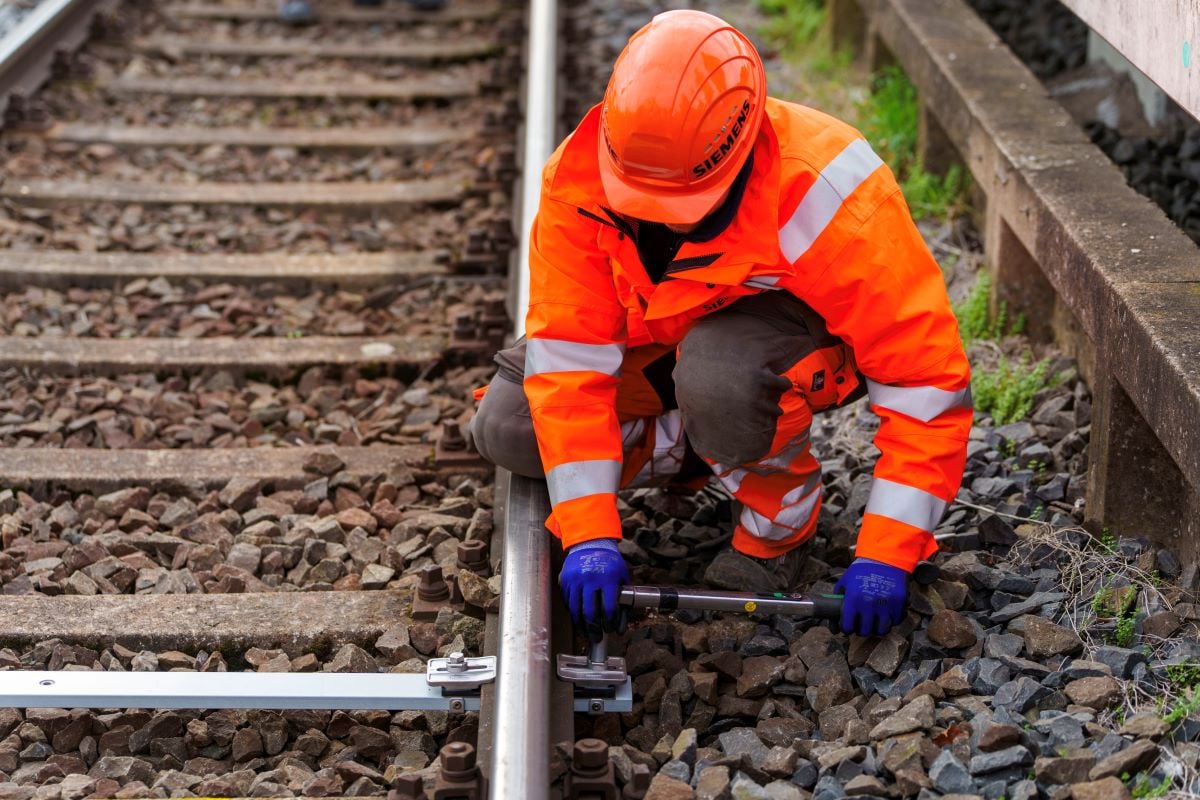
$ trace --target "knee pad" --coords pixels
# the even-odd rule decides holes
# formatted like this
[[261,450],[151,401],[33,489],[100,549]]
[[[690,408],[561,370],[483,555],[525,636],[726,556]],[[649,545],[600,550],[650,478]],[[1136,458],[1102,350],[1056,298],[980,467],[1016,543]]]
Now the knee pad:
[[751,462],[766,456],[773,441],[776,422],[781,413],[778,403],[782,394],[790,385],[786,379],[773,373],[755,358],[746,355],[735,338],[710,334],[698,326],[684,340],[674,374],[677,402],[682,412],[688,438],[697,452],[706,458],[730,465]]

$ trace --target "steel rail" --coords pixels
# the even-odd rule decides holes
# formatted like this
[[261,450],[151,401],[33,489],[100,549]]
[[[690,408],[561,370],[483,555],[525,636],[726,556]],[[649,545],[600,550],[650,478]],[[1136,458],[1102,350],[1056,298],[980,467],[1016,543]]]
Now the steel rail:
[[[526,800],[545,800],[549,797],[550,695],[554,675],[551,658],[551,567],[550,536],[542,524],[551,509],[545,483],[514,475],[506,481],[502,592],[499,628],[499,644],[489,788],[493,799],[522,797]],[[537,212],[541,186],[540,171],[556,144],[557,118],[558,0],[530,0],[528,15],[527,63],[520,205],[517,219],[519,247],[512,279],[515,284],[513,314],[515,336],[522,336],[528,299],[529,230]]]
[[26,98],[39,88],[51,75],[54,60],[59,51],[69,51],[79,47],[86,38],[92,16],[104,6],[108,4],[108,0],[43,0],[11,31],[0,39],[0,127],[3,126],[5,113],[12,97]]
[[529,230],[537,212],[540,196],[542,167],[557,145],[557,106],[558,17],[557,0],[531,0],[529,14],[528,65],[526,80],[525,111],[520,210],[517,224],[521,226],[516,267],[513,278],[516,282],[514,318],[514,334],[519,337],[524,334],[524,318],[529,299],[529,282],[527,266],[529,262]]

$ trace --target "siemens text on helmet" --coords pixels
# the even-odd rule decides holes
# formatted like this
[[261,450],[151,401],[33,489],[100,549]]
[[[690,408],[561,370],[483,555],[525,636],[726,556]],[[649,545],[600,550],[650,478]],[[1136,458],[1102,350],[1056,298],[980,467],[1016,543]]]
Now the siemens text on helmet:
[[[733,148],[744,128],[744,124],[751,108],[750,100],[745,100],[742,105],[741,110],[733,124],[728,136],[712,154],[701,163],[694,166],[691,170],[696,177],[702,177],[715,167]],[[723,133],[727,126],[722,126]]]

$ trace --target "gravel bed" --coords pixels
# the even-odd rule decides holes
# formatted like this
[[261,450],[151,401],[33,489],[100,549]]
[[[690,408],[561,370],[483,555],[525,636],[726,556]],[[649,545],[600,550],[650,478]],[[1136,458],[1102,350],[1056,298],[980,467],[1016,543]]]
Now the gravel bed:
[[195,206],[147,207],[101,203],[77,207],[41,208],[0,201],[0,246],[19,251],[58,249],[86,252],[109,251],[177,253],[269,253],[311,254],[425,250],[462,250],[464,230],[488,224],[508,211],[508,196],[495,192],[489,198],[469,197],[455,208],[444,210],[427,209],[353,214],[315,210],[264,209],[241,206]]
[[361,43],[372,46],[387,44],[400,38],[409,43],[432,43],[459,38],[489,37],[506,18],[502,16],[493,21],[429,22],[417,25],[405,23],[379,22],[368,24],[349,24],[317,20],[316,24],[297,27],[274,21],[246,21],[179,19],[163,20],[172,35],[210,38],[215,40],[302,41],[324,44],[336,43],[343,44]]
[[38,96],[56,118],[100,124],[227,127],[374,127],[414,125],[429,121],[441,125],[478,127],[482,114],[480,108],[492,105],[484,102],[465,104],[417,104],[388,100],[359,100],[289,99],[267,100],[228,98],[176,98],[164,95],[141,95],[133,102],[124,102],[102,93],[89,83],[54,83]]
[[434,68],[416,63],[359,59],[316,59],[308,57],[276,57],[248,60],[219,57],[200,57],[188,55],[179,59],[166,59],[137,55],[118,73],[122,78],[168,78],[172,79],[199,78],[253,80],[295,81],[331,85],[350,85],[366,81],[390,81],[423,80],[435,77],[439,80],[473,83],[483,81],[489,75],[489,63],[482,60],[473,63],[441,65]]
[[347,446],[420,444],[430,442],[443,421],[458,420],[469,405],[471,389],[485,382],[489,368],[454,368],[435,380],[420,380],[408,386],[395,378],[364,375],[360,370],[313,367],[292,382],[279,384],[250,380],[223,371],[197,376],[162,377],[147,373],[108,378],[62,378],[30,375],[18,370],[0,370],[0,446],[24,448],[192,449],[203,448],[283,447],[329,444]]
[[0,581],[6,595],[177,594],[306,591],[410,590],[418,580],[415,571],[428,564],[454,565],[460,540],[489,538],[492,526],[492,486],[473,478],[440,479],[433,473],[397,465],[384,474],[361,481],[343,470],[336,455],[318,449],[304,463],[313,480],[301,489],[276,490],[259,480],[235,479],[218,491],[153,491],[141,486],[99,495],[50,491],[35,498],[23,492],[0,491]]
[[318,335],[372,336],[393,335],[423,336],[445,332],[454,309],[477,306],[496,294],[500,279],[468,283],[431,279],[430,285],[407,290],[401,285],[386,286],[367,292],[322,289],[299,295],[269,281],[255,286],[174,281],[160,278],[131,280],[115,290],[74,288],[63,290],[34,287],[0,296],[0,335],[91,337],[113,339],[137,337],[171,338],[246,337],[294,337]]
[[1039,78],[1046,80],[1068,70],[1082,66],[1086,59],[1088,27],[1058,0],[967,0],[968,4],[987,22],[1014,52]]
[[[1082,517],[1082,463],[1087,439],[1088,393],[1078,378],[1039,395],[1032,420],[998,427],[981,417],[972,432],[964,489],[938,533],[950,534],[937,558],[943,576],[931,587],[914,590],[908,618],[885,638],[847,637],[825,625],[781,616],[677,612],[636,622],[628,633],[610,640],[610,653],[623,654],[634,682],[635,710],[619,717],[577,718],[577,733],[607,740],[619,780],[630,783],[635,763],[645,765],[655,775],[650,797],[837,799],[850,795],[933,797],[942,794],[1013,798],[1058,797],[1071,785],[1076,797],[1129,797],[1120,776],[1190,783],[1200,751],[1196,721],[1164,722],[1160,697],[1173,709],[1184,691],[1171,667],[1192,662],[1200,652],[1200,608],[1190,602],[1196,571],[1184,576],[1176,555],[1139,539],[1095,540],[1075,524]],[[643,490],[627,494],[622,509],[626,539],[621,545],[636,582],[713,585],[737,590],[769,581],[726,553],[728,500],[711,489],[690,497]],[[875,417],[861,404],[826,418],[813,432],[827,487],[821,522],[800,583],[815,592],[828,591],[852,557],[853,537],[869,488]],[[1128,612],[1113,611],[1131,598]]]
[[206,147],[146,147],[131,149],[102,144],[48,143],[39,137],[9,140],[0,145],[0,169],[13,178],[173,182],[193,183],[202,181],[247,183],[301,181],[310,182],[371,182],[417,180],[451,176],[461,172],[462,164],[484,147],[478,144],[475,153],[461,143],[450,143],[413,154],[391,153],[378,149],[349,154],[303,152],[291,147],[277,147],[264,151],[250,148],[213,145]]
[[[448,742],[476,742],[478,715],[435,711],[325,711],[85,709],[4,709],[0,711],[0,795],[15,800],[78,800],[87,796],[133,798],[201,797],[383,796],[398,774],[417,772],[431,783],[437,773],[437,751]],[[98,651],[52,639],[24,651],[0,650],[0,669],[49,669],[119,671],[423,672],[427,658],[460,650],[476,652],[483,625],[477,619],[450,611],[427,623],[400,621],[368,649],[349,643],[330,653],[292,653],[254,648],[243,652],[132,651],[118,645]]]
[[[24,491],[0,488],[0,591],[8,595],[182,594],[313,591],[412,591],[424,566],[456,567],[462,541],[491,539],[493,490],[489,480],[398,465],[368,479],[352,476],[332,453],[321,448],[306,459],[307,484],[294,488],[239,478],[214,491],[188,484],[90,494],[41,484]],[[206,796],[383,796],[398,775],[417,772],[431,783],[442,744],[477,740],[476,715],[430,712],[196,711],[4,709],[0,711],[0,797],[24,800]],[[0,371],[0,447],[221,448],[432,443],[444,420],[460,420],[491,368],[450,368],[407,382],[366,370],[314,368],[275,384],[225,372],[62,379],[13,370]],[[107,338],[409,334],[445,331],[457,308],[477,305],[497,283],[428,280],[368,293],[212,285],[147,276],[104,291],[27,289],[4,296],[0,335]],[[0,203],[0,247],[31,253],[48,249],[174,253],[350,253],[395,250],[463,251],[464,232],[491,227],[509,208],[506,195],[472,196],[453,209],[407,209],[374,215],[236,207],[119,207],[108,203],[46,210]],[[497,152],[474,141],[406,156],[381,152],[343,154],[210,148],[117,149],[100,146],[49,145],[15,138],[2,144],[0,171],[4,176],[157,181],[386,181],[494,169]],[[0,649],[0,669],[422,672],[430,656],[481,651],[483,616],[444,609],[428,623],[401,617],[376,641],[305,651],[137,651],[113,645],[97,650],[50,639],[25,650]],[[413,125],[475,130],[510,96],[450,103],[216,100],[108,96],[87,79],[57,81],[40,96],[51,114],[63,121],[147,125],[354,127]],[[89,45],[79,61],[101,79],[113,74],[269,78],[311,81],[402,80],[425,71],[402,63],[312,62],[301,59],[195,60],[184,66],[101,43]],[[496,31],[492,23],[398,29],[392,25],[285,30],[272,23],[245,25],[176,25],[177,32],[304,37],[318,41],[382,43],[405,35],[427,40]],[[500,581],[463,572],[458,589],[476,609],[495,605]],[[152,32],[161,22],[151,3],[124,8],[123,36]],[[486,63],[438,67],[438,73],[479,77]]]

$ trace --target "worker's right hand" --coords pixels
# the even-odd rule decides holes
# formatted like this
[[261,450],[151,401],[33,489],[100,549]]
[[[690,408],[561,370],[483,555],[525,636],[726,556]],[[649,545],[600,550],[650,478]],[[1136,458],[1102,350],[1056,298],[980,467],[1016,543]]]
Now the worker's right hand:
[[592,636],[598,631],[615,629],[618,623],[618,600],[621,586],[630,582],[629,571],[615,539],[598,539],[580,543],[568,549],[560,575],[560,584],[574,624],[581,630],[587,630]]

